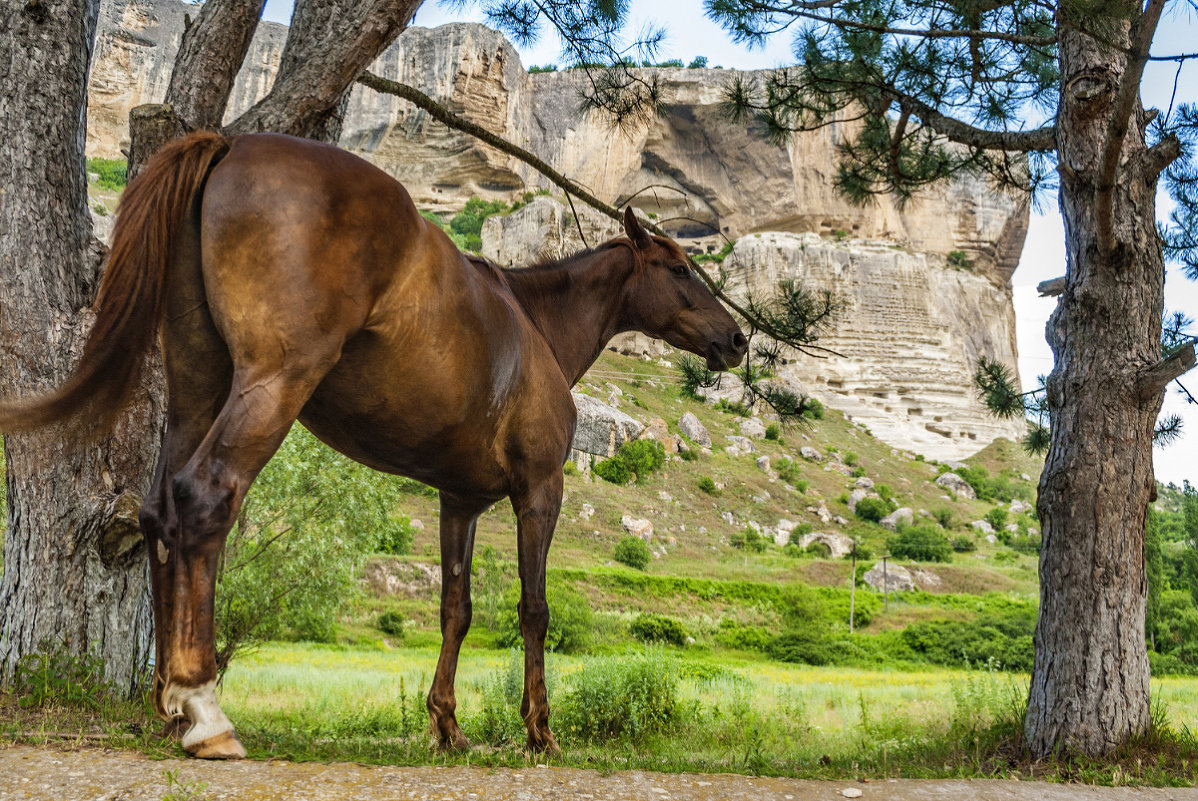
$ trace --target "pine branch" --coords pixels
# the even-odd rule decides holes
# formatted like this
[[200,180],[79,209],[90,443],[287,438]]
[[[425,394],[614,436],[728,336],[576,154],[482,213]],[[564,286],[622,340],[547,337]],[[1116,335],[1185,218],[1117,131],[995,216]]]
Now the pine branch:
[[992,40],[1031,46],[1050,46],[1057,43],[1057,36],[1028,36],[1005,32],[968,29],[919,29],[897,28],[867,23],[841,17],[820,15],[800,8],[787,7],[774,9],[774,13],[782,13],[836,27],[887,35],[908,36],[929,39],[953,38],[980,41]]

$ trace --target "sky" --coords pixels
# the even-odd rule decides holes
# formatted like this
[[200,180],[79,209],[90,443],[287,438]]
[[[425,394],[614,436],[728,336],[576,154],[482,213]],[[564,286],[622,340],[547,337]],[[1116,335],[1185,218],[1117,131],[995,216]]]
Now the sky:
[[[1012,279],[1016,316],[1020,375],[1025,389],[1035,387],[1037,376],[1051,371],[1053,360],[1044,335],[1045,324],[1056,303],[1056,298],[1039,298],[1034,288],[1039,282],[1065,274],[1064,232],[1055,196],[1045,196],[1039,210],[1033,212],[1022,260]],[[724,31],[705,17],[701,0],[670,0],[668,5],[655,0],[632,0],[629,31],[635,33],[649,26],[665,27],[668,36],[656,56],[660,60],[677,58],[687,62],[700,55],[707,57],[710,65],[741,69],[762,69],[793,63],[788,36],[773,36],[768,48],[751,50],[731,43]],[[1173,384],[1166,395],[1165,412],[1179,413],[1186,422],[1182,439],[1155,451],[1156,478],[1179,485],[1185,480],[1198,484],[1198,407],[1185,403]],[[1162,114],[1169,106],[1176,76],[1178,101],[1198,102],[1198,63],[1186,63],[1178,76],[1176,63],[1149,62],[1141,88],[1144,106],[1161,108]],[[1151,52],[1164,55],[1193,52],[1198,36],[1198,15],[1188,6],[1175,0],[1168,5]],[[1169,269],[1166,281],[1166,309],[1179,310],[1198,320],[1198,283],[1186,280],[1175,267]],[[483,21],[482,15],[470,4],[463,8],[427,0],[417,13],[412,24],[429,27],[455,21]],[[558,42],[548,34],[532,46],[518,49],[525,66],[564,63]],[[268,0],[263,18],[286,24],[290,18],[292,0]],[[1198,396],[1198,369],[1181,380]],[[1158,197],[1158,213],[1163,219],[1171,205],[1163,191]]]

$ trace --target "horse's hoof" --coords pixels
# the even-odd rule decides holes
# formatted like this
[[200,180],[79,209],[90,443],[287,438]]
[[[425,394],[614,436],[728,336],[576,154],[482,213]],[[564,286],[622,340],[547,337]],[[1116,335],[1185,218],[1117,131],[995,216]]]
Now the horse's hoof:
[[182,716],[178,716],[166,722],[163,727],[159,736],[164,739],[175,741],[181,740],[191,724],[187,718]]
[[245,749],[235,734],[231,730],[196,743],[186,750],[192,756],[199,759],[226,760],[244,759],[246,755]]
[[549,756],[560,756],[562,752],[551,732],[546,729],[543,733],[536,736],[530,733],[528,739],[528,746],[529,750],[535,753],[542,753]]

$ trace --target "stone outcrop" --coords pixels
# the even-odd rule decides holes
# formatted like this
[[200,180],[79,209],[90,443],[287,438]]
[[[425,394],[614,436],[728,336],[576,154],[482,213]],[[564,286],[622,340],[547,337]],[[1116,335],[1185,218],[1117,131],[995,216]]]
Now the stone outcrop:
[[730,295],[767,297],[781,280],[791,278],[810,288],[830,290],[841,309],[818,343],[842,355],[821,359],[799,356],[782,371],[797,378],[809,394],[849,415],[889,444],[940,458],[959,458],[975,452],[998,436],[1016,439],[1022,434],[1022,423],[995,419],[977,399],[972,379],[978,357],[984,355],[1012,366],[1016,364],[1015,323],[1009,283],[998,286],[988,276],[949,266],[934,256],[875,241],[832,241],[814,234],[762,233],[740,238],[724,263]]
[[638,421],[621,411],[581,393],[572,393],[577,411],[577,424],[573,441],[571,458],[577,460],[577,453],[589,454],[603,458],[611,458],[624,442],[636,439],[645,427]]

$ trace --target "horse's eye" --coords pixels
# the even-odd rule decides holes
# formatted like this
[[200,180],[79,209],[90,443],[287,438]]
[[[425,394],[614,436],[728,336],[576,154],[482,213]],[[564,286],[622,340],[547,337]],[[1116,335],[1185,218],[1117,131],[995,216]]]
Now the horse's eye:
[[684,277],[689,274],[689,269],[687,265],[683,264],[676,264],[671,267],[671,269],[674,275]]

